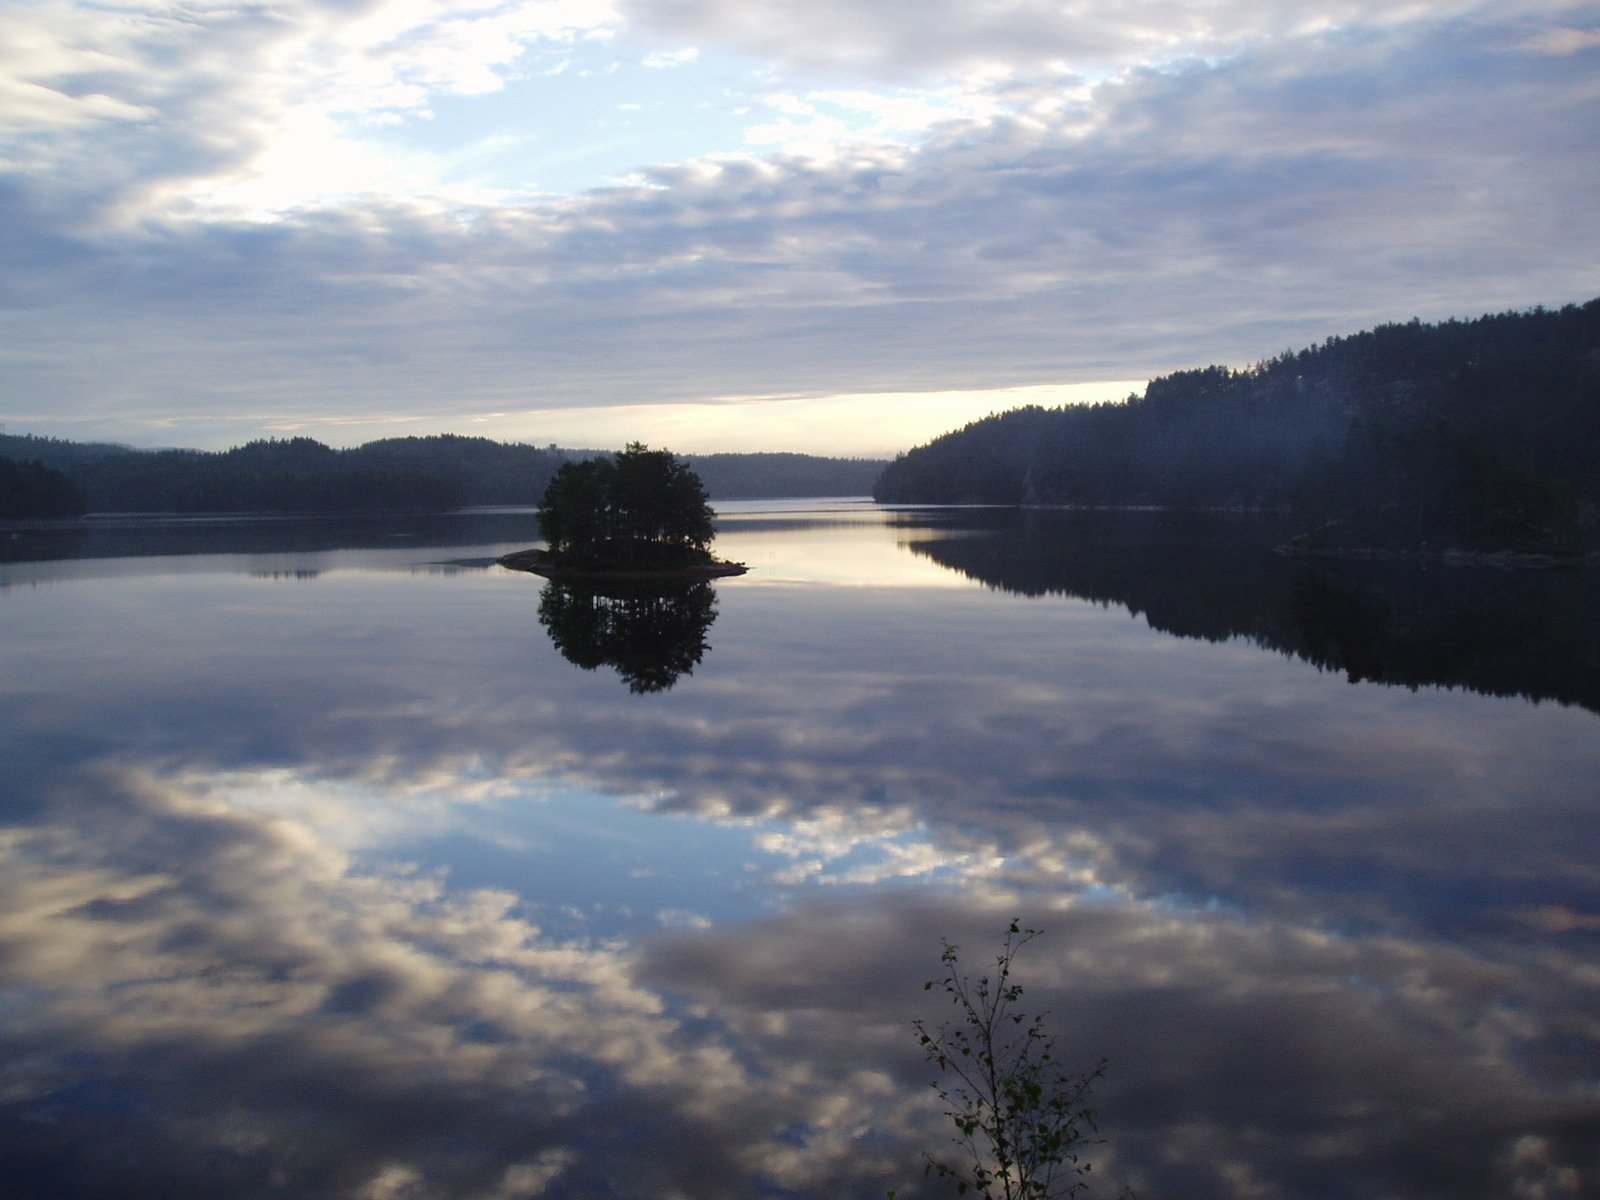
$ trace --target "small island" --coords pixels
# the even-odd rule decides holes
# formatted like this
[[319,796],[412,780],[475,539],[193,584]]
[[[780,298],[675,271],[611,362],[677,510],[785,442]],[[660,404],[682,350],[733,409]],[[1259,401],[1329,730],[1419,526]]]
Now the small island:
[[614,457],[567,463],[556,473],[537,508],[540,530],[549,548],[517,551],[499,558],[500,565],[557,580],[592,581],[698,581],[746,573],[746,565],[716,559],[709,549],[714,536],[713,513],[698,475],[669,452],[631,443]]

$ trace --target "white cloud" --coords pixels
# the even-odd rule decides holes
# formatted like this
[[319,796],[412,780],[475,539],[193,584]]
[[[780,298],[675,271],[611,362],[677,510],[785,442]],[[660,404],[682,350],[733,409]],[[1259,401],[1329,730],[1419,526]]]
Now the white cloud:
[[665,51],[648,54],[643,61],[645,66],[654,69],[669,69],[688,65],[696,61],[700,56],[700,50],[691,47],[675,51]]
[[353,193],[415,188],[416,163],[384,161],[378,151],[349,139],[347,123],[427,111],[434,97],[496,91],[531,42],[568,42],[616,19],[608,6],[551,0],[386,0],[359,7],[299,0],[267,9],[248,3],[217,3],[198,9],[162,0],[91,9],[54,0],[25,0],[8,14],[14,33],[0,59],[0,98],[10,99],[0,131],[11,142],[4,155],[57,192],[76,193],[133,219],[188,201],[237,201],[246,207],[287,206]]
[[991,88],[966,85],[911,92],[861,89],[812,91],[801,95],[790,92],[775,92],[762,97],[755,111],[770,110],[773,116],[748,127],[744,141],[750,147],[820,160],[847,160],[868,146],[881,153],[884,146],[915,144],[942,125],[990,120],[1008,113],[1005,96]]
[[[940,393],[1121,380],[1206,361],[1241,362],[1372,322],[1584,299],[1600,288],[1593,27],[1578,6],[1528,3],[1497,9],[1345,3],[1308,12],[1259,3],[1165,6],[954,5],[929,11],[837,1],[815,11],[686,1],[611,8],[534,3],[214,6],[193,21],[156,2],[93,11],[37,0],[18,8],[16,48],[0,68],[7,94],[0,200],[12,238],[3,252],[0,372],[18,428],[217,444],[275,429],[360,430],[398,424],[524,433],[542,410],[765,397]],[[525,130],[432,150],[382,141],[373,130],[554,64],[523,52],[665,27],[678,78],[708,65],[683,59],[685,40],[757,49],[795,33],[797,57],[861,66],[850,84],[815,86],[774,73],[743,116],[749,152],[654,166],[588,194],[534,200],[472,183],[485,164],[528,152]],[[858,450],[878,453],[913,441],[874,429]],[[1097,46],[1115,63],[1080,74]]]
[[1565,56],[1580,53],[1600,47],[1600,29],[1580,29],[1560,27],[1535,33],[1522,43],[1522,48],[1533,52],[1555,56]]
[[[1398,25],[1424,19],[1441,19],[1485,8],[1481,0],[1438,0],[1398,5],[1377,0],[1325,0],[1310,6],[1263,0],[1070,0],[1003,0],[979,5],[956,0],[823,0],[800,7],[780,0],[621,0],[621,10],[630,21],[666,34],[727,44],[771,60],[836,71],[859,77],[911,78],[1001,67],[1029,69],[1063,63],[1104,68],[1132,62],[1233,52],[1243,41],[1312,35],[1352,25]],[[1541,5],[1501,6],[1500,16]]]

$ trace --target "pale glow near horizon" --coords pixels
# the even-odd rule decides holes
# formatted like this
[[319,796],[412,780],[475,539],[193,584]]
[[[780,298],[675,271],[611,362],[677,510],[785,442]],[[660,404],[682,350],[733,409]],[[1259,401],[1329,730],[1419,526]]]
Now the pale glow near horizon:
[[552,407],[449,414],[433,412],[350,412],[321,416],[221,415],[211,420],[98,422],[86,428],[83,423],[53,420],[45,413],[20,413],[17,431],[76,440],[108,441],[148,449],[186,448],[219,451],[264,438],[308,437],[340,449],[387,438],[452,434],[575,449],[617,449],[632,441],[687,454],[730,452],[792,452],[836,457],[889,458],[992,414],[1030,405],[1053,407],[1121,400],[1144,391],[1146,380],[1113,380],[979,389],[738,398],[570,408]]
[[550,409],[481,417],[468,432],[504,439],[578,447],[613,448],[635,440],[685,453],[785,451],[842,457],[888,458],[994,413],[1029,405],[1050,407],[1121,400],[1145,387],[1144,379],[929,392],[906,392],[617,406],[593,409]]

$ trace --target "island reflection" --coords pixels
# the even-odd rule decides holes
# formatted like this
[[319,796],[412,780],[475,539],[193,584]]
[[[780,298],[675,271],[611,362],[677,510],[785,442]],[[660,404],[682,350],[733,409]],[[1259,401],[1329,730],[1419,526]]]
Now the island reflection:
[[543,588],[538,618],[565,659],[585,670],[611,666],[635,694],[665,691],[700,663],[709,646],[706,635],[716,616],[716,594],[710,583],[615,583],[608,585],[551,581]]

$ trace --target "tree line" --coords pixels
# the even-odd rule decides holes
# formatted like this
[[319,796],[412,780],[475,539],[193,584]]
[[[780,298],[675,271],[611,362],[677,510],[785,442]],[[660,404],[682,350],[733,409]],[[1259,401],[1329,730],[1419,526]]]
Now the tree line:
[[[468,506],[535,505],[563,463],[597,458],[601,451],[498,442],[488,438],[445,435],[385,439],[341,450],[304,437],[258,440],[220,453],[188,449],[142,450],[113,444],[76,442],[23,435],[0,435],[0,453],[61,474],[84,498],[79,512],[395,512],[444,511]],[[725,454],[691,459],[713,498],[867,494],[883,462],[783,454]],[[70,515],[64,511],[7,515]]]
[[0,457],[0,518],[49,518],[78,515],[86,511],[87,501],[82,491],[62,472],[47,466],[36,459],[19,462],[7,457]]
[[837,496],[867,497],[887,463],[879,459],[835,458],[793,453],[756,452],[683,455],[683,460],[702,480],[711,499]]
[[1030,406],[985,418],[904,454],[884,470],[872,493],[881,502],[1269,508],[1291,510],[1312,537],[1361,545],[1568,550],[1593,533],[1600,496],[1600,298],[1584,304],[1429,324],[1414,320],[1324,342],[1238,370],[1215,365],[1162,376],[1124,401],[1054,409]]

